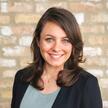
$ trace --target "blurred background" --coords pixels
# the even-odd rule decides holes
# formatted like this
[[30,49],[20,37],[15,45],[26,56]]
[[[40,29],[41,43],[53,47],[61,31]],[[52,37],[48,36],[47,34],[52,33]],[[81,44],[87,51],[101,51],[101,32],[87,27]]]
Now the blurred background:
[[32,61],[32,57],[30,51],[30,44],[32,40],[34,30],[38,21],[41,16],[49,7],[56,6],[65,8],[71,11],[75,16],[80,26],[84,42],[84,55],[87,59],[85,63],[81,65],[88,71],[97,77],[99,82],[100,87],[103,101],[104,108],[108,108],[108,55],[108,0],[0,0],[0,108],[10,108],[10,103],[12,95],[12,87],[15,73],[20,69],[25,67],[26,66]]

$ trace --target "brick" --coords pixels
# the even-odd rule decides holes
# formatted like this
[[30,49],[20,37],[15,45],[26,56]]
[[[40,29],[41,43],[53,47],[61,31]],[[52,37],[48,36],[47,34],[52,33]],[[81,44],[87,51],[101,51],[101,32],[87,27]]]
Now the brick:
[[108,68],[106,71],[107,77],[108,75]]
[[84,13],[76,13],[78,14],[74,14],[76,18],[76,19],[79,24],[80,25],[85,22],[83,21],[85,20],[84,17]]
[[106,62],[106,67],[108,67],[108,57],[106,57],[107,63]]
[[0,58],[0,67],[5,67],[9,68],[17,66],[16,65],[16,60],[14,59],[10,59]]
[[106,48],[108,47],[104,47],[108,45],[108,37],[106,37],[104,36],[103,40],[103,44],[104,48]]
[[39,20],[40,16],[41,15],[31,14],[19,14],[18,16],[18,13],[15,17],[15,22],[18,23],[27,23],[28,24],[35,23]]
[[5,1],[9,1],[7,0],[0,0],[1,2]]
[[18,36],[27,35],[32,35],[34,31],[35,27],[32,25],[26,25],[28,26],[24,25],[20,26],[21,25],[15,25],[11,27],[14,35],[20,35]]
[[97,57],[89,57],[91,56],[87,57],[86,64],[89,66],[94,66],[101,67],[104,66],[102,67],[107,66],[107,59],[105,57],[101,57],[95,56]]
[[10,99],[11,95],[11,92],[8,90],[3,90],[2,92],[1,90],[0,96],[1,94],[1,98],[8,100],[6,99]]
[[67,0],[71,2],[77,2],[75,1],[79,2],[78,1],[80,2],[82,0]]
[[3,80],[3,77],[1,81],[0,79],[0,89],[6,89],[4,90],[8,89],[7,90],[12,87],[13,83],[13,80],[7,79],[9,78],[4,78]]
[[[42,2],[49,1],[47,0],[42,0],[41,1]],[[38,0],[33,0],[35,1],[39,1],[41,0]]]
[[36,3],[35,7],[35,11],[38,13],[41,13],[46,12],[44,11],[51,7],[53,6],[60,7],[67,8],[67,3],[63,1],[61,2],[57,1],[59,2],[55,1],[57,2],[53,1],[55,2],[51,2],[45,3],[47,2],[41,3],[42,2]]
[[102,33],[100,34],[105,33],[105,29],[104,25],[95,25],[93,24],[89,25],[90,24],[81,26],[81,29],[83,33],[94,34],[99,34]]
[[19,45],[24,46],[30,46],[32,41],[32,36],[22,36],[19,40]]
[[1,26],[1,34],[5,36],[11,36],[12,34],[12,32],[11,27],[7,26],[3,26],[2,28]]
[[87,19],[86,22],[89,23],[108,23],[108,16],[107,12],[99,13],[101,12],[93,14],[87,14],[89,15],[85,18]]
[[104,101],[107,101],[108,99],[108,93],[107,88],[101,88],[103,89],[102,93],[102,97]]
[[[48,7],[48,4],[46,3],[45,2],[42,6],[42,3],[36,3],[35,7],[35,11],[38,13],[44,12]],[[44,5],[44,6],[43,7],[43,5]]]
[[3,72],[2,75],[3,73],[3,78],[14,78],[16,71],[15,69],[11,69],[3,71]]
[[100,83],[102,88],[108,88],[108,79],[106,78],[102,78],[101,80],[100,78]]
[[92,36],[90,39],[89,37],[87,43],[88,41],[90,45],[103,45],[103,40],[102,42],[103,38],[103,37]]
[[106,28],[108,32],[108,24],[106,27]]
[[103,103],[103,108],[108,108],[108,101],[106,100],[104,100]]
[[107,57],[108,55],[108,48],[105,48],[104,53]]
[[9,36],[7,37],[5,36],[4,38],[4,35],[1,35],[0,38],[0,44],[3,45],[15,45],[17,41],[17,37],[13,36]]
[[3,2],[0,4],[1,8],[2,9],[0,9],[2,13],[7,13],[8,11],[8,6],[7,2]]
[[21,12],[25,12],[23,13],[28,12],[33,12],[33,6],[34,4],[30,2],[29,3],[23,2],[16,2],[12,3],[9,3],[9,10],[8,8],[9,12],[16,12],[14,13]]
[[84,3],[86,2],[78,3],[80,2],[72,2],[70,3],[69,4],[69,9],[73,12],[90,12],[94,13],[102,9],[102,5],[101,4],[99,5],[98,3],[98,5],[88,2]]
[[[19,46],[14,46],[16,47],[6,47],[2,48],[3,56],[10,57],[19,57],[24,56],[22,57],[27,56],[25,57],[30,56],[30,55],[29,51],[30,53],[30,48],[23,47]],[[13,65],[15,65],[14,62],[13,60]],[[25,54],[24,55],[25,52],[29,52]],[[22,56],[22,54],[23,54],[23,55]]]
[[92,47],[84,47],[84,54],[87,56],[92,56],[90,57],[95,56],[101,56],[102,54],[102,49],[99,47],[94,48]]
[[108,8],[108,1],[106,4],[107,10]]
[[21,59],[19,63],[22,68],[25,67],[31,63],[32,63],[32,58],[30,57],[26,58]]
[[10,104],[9,102],[3,101],[1,102],[0,103],[0,108],[9,108]]
[[[108,44],[108,35],[107,37],[108,34],[104,35],[106,36],[102,36],[104,37],[103,40],[103,45],[106,46],[107,46]],[[108,47],[106,47],[106,48],[107,48]]]
[[100,45],[105,45],[108,44],[104,41],[106,41],[106,37],[102,36],[97,36],[99,37],[95,36],[88,36],[87,39],[88,37],[87,41],[88,40],[87,42],[91,45],[97,45],[102,46]]
[[98,69],[88,69],[86,70],[95,76],[98,77],[103,77],[104,76],[104,72],[102,70]]
[[65,0],[61,2],[62,1],[57,0],[59,1],[55,0],[57,1],[47,3],[48,5],[47,9],[49,7],[53,7],[51,6],[56,7],[54,6],[59,7],[68,8],[68,4]]
[[10,16],[6,15],[0,15],[0,24],[9,24],[10,20]]
[[89,0],[87,1],[99,2],[102,0]]

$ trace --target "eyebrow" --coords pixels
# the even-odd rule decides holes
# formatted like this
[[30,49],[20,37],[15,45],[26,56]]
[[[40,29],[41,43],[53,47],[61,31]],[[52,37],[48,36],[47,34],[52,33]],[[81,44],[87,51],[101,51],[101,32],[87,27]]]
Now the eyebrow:
[[[46,34],[46,36],[50,36],[55,38],[55,36],[50,34]],[[65,38],[69,38],[66,36],[62,37]]]
[[50,34],[46,34],[46,36],[48,36],[55,37],[55,36]]

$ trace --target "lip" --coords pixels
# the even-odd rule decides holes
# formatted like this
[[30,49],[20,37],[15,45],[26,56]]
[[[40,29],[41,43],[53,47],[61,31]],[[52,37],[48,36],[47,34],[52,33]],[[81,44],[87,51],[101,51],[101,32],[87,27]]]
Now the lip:
[[64,55],[62,54],[49,54],[52,58],[57,59],[58,59]]

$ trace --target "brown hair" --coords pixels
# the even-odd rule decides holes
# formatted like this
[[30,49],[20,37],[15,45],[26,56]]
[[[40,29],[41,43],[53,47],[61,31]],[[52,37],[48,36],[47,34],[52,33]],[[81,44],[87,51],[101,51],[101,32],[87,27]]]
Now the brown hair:
[[44,60],[41,55],[40,50],[37,44],[37,43],[40,39],[40,35],[43,29],[45,24],[49,21],[53,22],[57,24],[64,30],[68,37],[73,47],[72,52],[70,57],[66,62],[64,66],[64,70],[61,70],[58,75],[57,82],[56,80],[57,84],[58,85],[62,87],[63,86],[70,86],[77,80],[81,69],[78,64],[81,62],[83,62],[83,43],[81,35],[79,26],[73,14],[67,10],[62,8],[52,7],[47,10],[40,19],[34,32],[34,35],[33,40],[31,44],[31,49],[33,53],[33,63],[29,66],[32,67],[32,72],[27,75],[29,77],[26,77],[26,82],[29,78],[29,80],[34,87],[41,90],[42,88],[43,90],[43,84],[39,83],[41,80],[41,76],[43,73],[43,66],[45,61]]

